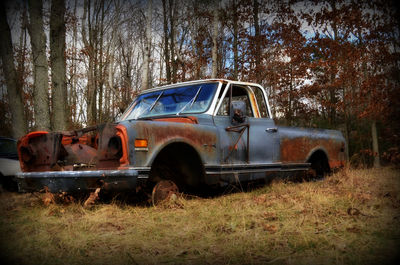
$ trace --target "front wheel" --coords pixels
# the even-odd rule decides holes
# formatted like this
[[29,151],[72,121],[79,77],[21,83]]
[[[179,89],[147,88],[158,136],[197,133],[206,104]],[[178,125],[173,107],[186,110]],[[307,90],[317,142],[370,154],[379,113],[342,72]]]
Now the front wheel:
[[173,196],[177,196],[179,192],[178,186],[172,181],[170,180],[162,180],[158,182],[157,182],[152,191],[152,195],[151,197],[153,206],[155,206],[163,202],[170,200]]

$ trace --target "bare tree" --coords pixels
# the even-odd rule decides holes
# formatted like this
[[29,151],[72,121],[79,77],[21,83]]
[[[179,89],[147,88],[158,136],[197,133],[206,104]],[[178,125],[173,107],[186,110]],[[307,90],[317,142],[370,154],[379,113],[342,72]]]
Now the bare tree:
[[213,19],[213,23],[212,42],[213,42],[212,49],[212,72],[211,76],[212,78],[216,78],[217,76],[217,55],[218,49],[217,45],[218,33],[218,22],[219,24],[218,16],[219,0],[215,1],[214,2]]
[[170,32],[170,40],[169,45],[170,43],[170,49],[169,49],[171,54],[170,59],[171,57],[172,71],[172,82],[176,84],[178,76],[177,78],[178,65],[176,49],[176,35],[177,31],[176,27],[177,21],[177,12],[178,4],[180,4],[173,0],[169,0],[169,12]]
[[82,51],[85,55],[88,61],[87,64],[87,81],[85,97],[87,104],[87,125],[93,125],[97,123],[98,114],[97,101],[97,97],[101,95],[101,91],[103,83],[102,74],[103,76],[103,63],[102,59],[103,39],[104,32],[103,28],[103,24],[105,13],[104,9],[105,1],[103,0],[97,0],[92,3],[91,1],[85,0],[82,21],[82,31],[81,31],[84,48]]
[[28,29],[31,41],[33,63],[34,85],[34,104],[35,128],[39,130],[50,130],[49,96],[48,93],[48,66],[46,54],[46,36],[44,32],[43,17],[42,11],[43,7],[41,0],[28,0],[28,7],[30,19],[30,23],[28,25]]
[[149,79],[150,71],[150,67],[151,47],[151,31],[152,11],[152,0],[149,0],[147,4],[148,4],[147,14],[146,21],[146,30],[145,47],[145,51],[143,63],[142,82],[142,89],[144,90],[149,88],[150,84],[150,77]]
[[77,0],[74,0],[73,9],[71,14],[71,18],[72,26],[71,24],[72,32],[72,40],[70,43],[70,50],[69,57],[67,57],[70,61],[68,68],[68,79],[66,83],[70,85],[69,89],[67,86],[68,100],[68,104],[69,110],[67,111],[68,119],[71,123],[70,125],[72,126],[76,123],[78,115],[77,105],[78,99],[78,79],[77,75],[78,71],[78,56],[77,47],[78,40],[77,5]]
[[8,99],[9,103],[13,122],[12,123],[12,134],[14,138],[18,138],[25,134],[27,130],[26,125],[26,121],[24,113],[24,109],[21,96],[22,92],[22,87],[17,85],[18,84],[13,55],[13,51],[11,33],[7,20],[5,4],[4,2],[0,2],[0,33],[2,37],[0,43],[0,50],[1,56],[4,75],[6,80]]
[[233,52],[234,56],[233,65],[234,66],[233,73],[233,79],[237,80],[238,78],[239,57],[238,48],[238,34],[239,36],[238,27],[238,15],[237,11],[238,5],[236,2],[236,0],[232,0],[232,4],[233,14],[232,13],[233,20]]
[[164,56],[166,75],[167,83],[171,83],[171,76],[170,61],[169,42],[168,24],[167,5],[167,0],[162,0],[163,12],[163,20],[164,48]]
[[51,68],[52,90],[52,104],[53,108],[52,117],[52,126],[53,130],[64,130],[68,127],[66,125],[67,117],[67,110],[66,101],[67,97],[66,74],[65,47],[65,35],[66,31],[64,15],[65,15],[65,0],[52,0],[51,5],[50,30],[50,52]]
[[255,33],[255,68],[256,80],[257,84],[262,82],[261,73],[261,45],[261,37],[259,21],[259,5],[258,0],[253,0],[253,14]]

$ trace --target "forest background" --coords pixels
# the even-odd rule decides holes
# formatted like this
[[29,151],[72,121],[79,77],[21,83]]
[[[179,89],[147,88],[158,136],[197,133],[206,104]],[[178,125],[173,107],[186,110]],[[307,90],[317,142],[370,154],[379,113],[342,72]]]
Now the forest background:
[[0,135],[17,138],[32,130],[61,130],[74,129],[115,120],[139,92],[155,86],[185,81],[209,78],[222,78],[260,83],[267,91],[276,123],[282,125],[341,129],[347,141],[347,157],[353,165],[378,166],[382,163],[400,163],[400,102],[399,11],[394,1],[376,0],[371,1],[315,0],[304,1],[246,0],[205,1],[187,0],[21,0],[17,1],[0,1],[0,54]]

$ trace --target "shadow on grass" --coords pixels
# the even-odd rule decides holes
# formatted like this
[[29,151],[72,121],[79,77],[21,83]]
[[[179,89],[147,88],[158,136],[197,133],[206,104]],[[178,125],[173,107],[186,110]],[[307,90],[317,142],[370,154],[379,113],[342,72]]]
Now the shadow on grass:
[[[237,181],[234,183],[224,183],[223,185],[207,186],[203,186],[192,190],[179,193],[179,197],[185,200],[200,199],[209,199],[221,197],[226,195],[244,192],[251,192],[263,189],[270,186],[273,182],[298,183],[313,181],[320,181],[325,178],[315,178],[306,177],[303,175],[274,176],[264,179],[255,180],[243,182]],[[154,206],[151,199],[152,191],[152,186],[150,187],[137,190],[139,191],[125,192],[114,192],[103,190],[100,191],[92,206],[95,204],[113,204],[122,206],[125,205],[141,207],[152,207]],[[41,191],[43,192],[38,192],[30,193],[30,201],[34,198],[36,198],[47,207],[46,199],[49,195],[53,201],[50,204],[65,205],[72,203],[77,203],[83,206],[90,196],[90,192],[70,193],[55,193],[51,194]],[[10,190],[1,191],[3,197],[11,196],[18,197],[18,192],[14,189]]]
[[[245,192],[243,193],[251,192],[263,189],[272,185],[272,183],[278,181],[295,183],[299,183],[313,181],[320,181],[325,178],[307,178],[300,176],[279,176],[271,178],[243,182],[229,183],[225,183],[225,185],[213,186],[203,186],[196,189],[180,193],[181,197],[186,200],[199,199],[209,199],[221,197],[226,195]],[[106,203],[127,204],[133,206],[148,207],[152,207],[153,205],[151,201],[151,189],[146,190],[144,189],[138,192],[112,193],[101,193],[99,203]]]

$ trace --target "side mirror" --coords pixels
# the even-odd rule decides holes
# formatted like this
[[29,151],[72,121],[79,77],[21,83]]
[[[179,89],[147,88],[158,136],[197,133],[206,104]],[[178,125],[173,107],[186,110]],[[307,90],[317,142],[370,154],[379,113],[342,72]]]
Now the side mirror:
[[243,101],[232,101],[230,107],[230,117],[232,124],[234,124],[235,125],[244,123],[246,120],[246,113],[247,107],[245,102]]

